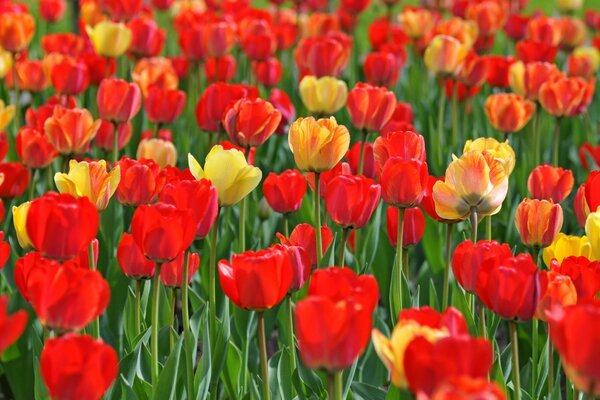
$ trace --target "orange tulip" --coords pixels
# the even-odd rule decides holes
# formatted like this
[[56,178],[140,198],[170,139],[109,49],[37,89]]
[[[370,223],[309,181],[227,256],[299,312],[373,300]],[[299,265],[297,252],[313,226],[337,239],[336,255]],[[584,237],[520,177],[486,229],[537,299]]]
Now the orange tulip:
[[0,14],[0,45],[3,49],[12,53],[18,53],[26,49],[34,36],[35,30],[35,21],[32,15],[22,12],[8,12]]
[[574,183],[574,179],[573,174],[570,170],[566,170],[561,168],[552,166],[548,164],[537,166],[530,174],[528,180],[528,188],[529,192],[533,198],[541,200],[551,200],[558,204],[568,197],[572,190]]
[[595,80],[586,81],[581,78],[564,78],[547,82],[540,87],[539,100],[543,108],[550,114],[556,117],[570,117],[579,115],[585,112],[591,102],[595,87]]
[[551,201],[532,199],[526,199],[521,202],[517,208],[514,220],[518,232],[524,245],[531,247],[545,247],[549,246],[560,231],[563,223],[563,214],[562,209],[559,204],[555,204]]
[[485,105],[485,112],[491,125],[497,130],[506,134],[515,132],[521,130],[531,118],[536,108],[535,104],[531,101],[525,99],[518,95],[506,93],[491,94],[486,100]]
[[455,75],[463,61],[466,57],[468,53],[469,47],[463,44],[457,39],[453,37],[445,35],[439,35],[434,37],[425,51],[424,60],[427,67],[433,74],[443,77],[450,77]]
[[396,108],[396,99],[394,93],[385,88],[372,86],[368,84],[359,83],[349,92],[346,104],[353,126],[360,130],[365,130],[371,132],[379,132],[391,118]]
[[152,160],[158,164],[159,164],[162,169],[168,165],[175,166],[177,159],[177,151],[173,143],[169,141],[157,138],[152,138],[148,139],[142,139],[137,147],[137,160],[148,159]]
[[560,38],[559,46],[564,50],[569,51],[583,44],[587,38],[587,29],[584,22],[580,19],[569,17],[562,17],[559,22],[561,40]]
[[[46,89],[50,82],[48,71],[40,60],[24,60],[16,63],[17,83],[21,90],[33,92],[40,92]],[[10,73],[6,76],[12,81],[13,75],[14,74]]]
[[512,90],[517,94],[531,100],[538,100],[540,87],[547,82],[554,81],[562,77],[562,75],[555,64],[544,62],[534,62],[525,64],[519,61],[512,64],[509,69],[508,79]]
[[508,7],[498,1],[487,0],[482,2],[472,3],[467,7],[466,14],[466,19],[476,22],[481,36],[488,36],[496,34],[497,31],[502,28],[508,16]]
[[151,87],[158,87],[162,89],[169,89],[173,90],[178,88],[179,80],[177,73],[169,59],[161,57],[156,57],[152,58],[145,58],[136,63],[132,75],[133,81],[138,84],[145,98],[147,96]]
[[468,21],[458,17],[452,17],[450,19],[439,21],[434,29],[433,36],[438,35],[445,35],[450,36],[456,39],[465,46],[470,48],[476,41],[478,34],[478,27],[476,23],[472,21]]
[[539,42],[554,46],[558,45],[561,39],[561,30],[560,23],[558,19],[542,16],[531,19],[527,25],[527,38],[533,41]]
[[436,19],[434,14],[429,10],[425,8],[407,7],[399,14],[398,18],[401,26],[406,34],[415,41],[423,37],[433,29]]
[[546,313],[550,311],[553,307],[559,306],[564,307],[577,304],[577,292],[575,284],[568,275],[564,275],[557,271],[552,270],[550,271],[540,271],[537,277],[539,291],[537,307],[535,317],[546,322]]
[[60,106],[56,106],[51,117],[46,120],[44,127],[46,134],[51,142],[60,154],[79,154],[85,152],[90,142],[96,134],[101,124],[100,120],[94,121],[90,112],[85,109],[68,109]]
[[270,102],[260,99],[251,99],[243,98],[234,103],[223,116],[222,120],[222,124],[234,144],[239,145],[245,148],[260,146],[275,132],[281,120],[281,113]]

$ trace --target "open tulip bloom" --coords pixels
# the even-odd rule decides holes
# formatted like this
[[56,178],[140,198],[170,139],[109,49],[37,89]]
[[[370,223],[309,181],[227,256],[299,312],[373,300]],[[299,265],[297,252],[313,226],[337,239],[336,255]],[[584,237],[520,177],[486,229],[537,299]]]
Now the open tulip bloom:
[[0,1],[0,284],[0,398],[20,400],[372,399],[413,398],[418,400],[599,398],[600,394],[600,134],[600,101],[597,90],[600,67],[600,0],[421,0],[418,5],[398,0],[85,0]]

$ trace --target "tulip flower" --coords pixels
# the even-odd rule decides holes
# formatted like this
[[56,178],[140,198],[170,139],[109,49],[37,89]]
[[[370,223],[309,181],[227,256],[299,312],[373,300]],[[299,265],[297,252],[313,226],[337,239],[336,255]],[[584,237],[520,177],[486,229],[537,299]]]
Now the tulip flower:
[[271,57],[264,61],[256,61],[252,63],[252,68],[253,72],[256,77],[257,81],[264,86],[268,88],[274,87],[278,84],[281,79],[283,72],[283,68],[281,62],[276,57]]
[[59,194],[55,192],[48,192],[30,203],[26,218],[26,232],[34,248],[42,252],[45,257],[61,260],[67,260],[75,257],[85,249],[96,235],[98,230],[99,218],[96,208],[87,197],[76,198],[69,194]]
[[594,299],[600,290],[600,261],[591,261],[585,257],[568,256],[559,263],[557,260],[553,260],[550,267],[550,270],[562,275],[568,276],[572,281],[576,289],[576,296],[577,302],[582,302]]
[[343,107],[348,96],[348,90],[345,82],[329,76],[318,78],[309,74],[303,78],[299,86],[299,90],[302,101],[310,113],[316,114],[318,116],[324,116],[333,114]]
[[168,263],[163,264],[161,268],[160,277],[161,282],[167,287],[172,288],[182,288],[184,279],[183,265],[184,263],[184,257],[188,256],[188,280],[187,284],[191,283],[193,276],[197,271],[200,263],[200,256],[196,253],[181,253],[176,259]]
[[143,58],[137,62],[131,74],[134,83],[138,85],[143,96],[147,97],[151,88],[156,87],[165,90],[175,90],[178,88],[179,80],[177,73],[172,63],[169,59],[162,57],[155,57],[151,58]]
[[582,114],[586,111],[591,101],[594,92],[595,84],[594,79],[587,82],[580,78],[564,78],[554,81],[550,81],[545,83],[540,87],[539,96],[540,105],[551,115],[557,117],[570,117]]
[[366,82],[375,86],[381,86],[391,88],[396,85],[399,73],[399,62],[393,53],[381,51],[369,53],[366,57],[363,64],[363,70]]
[[587,142],[581,145],[578,152],[580,161],[584,169],[590,171],[590,166],[589,159],[591,159],[593,165],[600,166],[600,145],[594,146]]
[[116,164],[120,171],[121,178],[115,193],[117,201],[122,204],[135,206],[152,203],[155,200],[165,184],[165,174],[161,171],[160,166],[151,160],[143,159],[139,161],[124,157]]
[[119,266],[124,275],[133,279],[151,279],[154,275],[156,266],[154,262],[146,258],[144,254],[135,241],[132,235],[124,232],[118,245],[116,255]]
[[508,175],[512,173],[514,169],[516,161],[516,156],[514,150],[507,141],[503,142],[500,142],[493,138],[478,138],[474,140],[467,140],[463,149],[463,153],[475,150],[487,153],[503,165]]
[[66,8],[66,0],[40,0],[39,5],[39,9],[40,17],[46,21],[51,22],[56,22],[63,18]]
[[555,59],[558,49],[558,47],[553,45],[531,40],[522,40],[517,42],[515,50],[519,60],[526,64],[541,62],[553,63]]
[[236,204],[254,190],[259,183],[262,177],[261,170],[248,164],[244,155],[241,151],[235,149],[225,150],[221,145],[215,145],[206,157],[204,168],[203,169],[193,156],[189,153],[188,158],[190,170],[196,179],[200,179],[204,178],[210,180],[217,189],[220,205],[225,206],[230,206]]
[[433,38],[425,51],[424,58],[425,63],[430,72],[436,76],[447,77],[455,75],[462,62],[466,58],[469,48],[453,37],[445,35],[438,35]]
[[513,256],[511,249],[507,244],[501,244],[495,241],[480,240],[475,245],[471,240],[467,240],[460,243],[456,248],[453,255],[451,264],[454,275],[460,286],[470,293],[475,293],[479,274],[482,268],[489,269],[496,268],[509,258]]
[[436,15],[428,9],[424,8],[418,8],[406,7],[399,15],[398,17],[400,25],[409,37],[414,40],[417,40],[421,38],[432,30],[436,21]]
[[26,286],[27,298],[43,326],[60,333],[79,331],[102,314],[108,305],[110,297],[110,289],[108,283],[99,272],[68,264],[57,266],[40,261],[35,267],[30,270],[25,282]]
[[329,182],[325,198],[325,206],[328,213],[333,222],[345,228],[354,229],[360,229],[366,225],[379,202],[381,191],[381,186],[374,181],[361,175],[354,176],[348,175],[338,175]]
[[591,244],[589,239],[585,236],[580,237],[574,236],[569,236],[563,233],[558,233],[552,244],[544,249],[543,256],[544,263],[549,267],[554,259],[560,264],[566,257],[575,256],[577,257],[582,256],[594,261],[594,259]]
[[519,131],[528,123],[535,111],[535,103],[513,94],[500,93],[491,95],[486,99],[485,106],[485,112],[488,119],[492,126],[497,130],[505,134],[512,133]]
[[455,158],[446,170],[445,181],[437,181],[433,188],[433,196],[436,212],[441,217],[447,219],[465,219],[474,213],[479,216],[487,216],[496,214],[500,209],[508,190],[508,177],[505,169],[502,164],[486,153],[475,151],[469,151],[459,158]]
[[493,382],[489,382],[487,378],[473,378],[463,375],[451,379],[436,388],[430,400],[449,400],[458,399],[477,398],[489,400],[506,400],[507,397],[497,383]]
[[546,164],[536,167],[530,174],[528,180],[528,190],[534,199],[545,200],[551,200],[558,204],[568,197],[573,187],[574,181],[573,172]]
[[228,107],[236,101],[242,98],[257,98],[258,94],[255,88],[239,84],[216,83],[208,86],[198,101],[195,111],[196,120],[199,127],[206,132],[215,133],[220,131],[222,118]]
[[18,242],[21,247],[25,250],[32,248],[33,246],[29,237],[27,233],[26,224],[28,211],[30,206],[31,202],[25,202],[18,206],[13,206],[12,209],[13,222]]
[[430,342],[435,342],[447,336],[464,335],[468,333],[466,322],[460,311],[452,307],[447,308],[442,314],[427,306],[402,310],[389,339],[376,329],[372,330],[372,339],[374,347],[378,355],[390,373],[392,384],[401,388],[408,388],[407,373],[405,358],[405,352],[410,343],[417,338],[423,338]]
[[302,174],[296,170],[287,170],[278,175],[271,172],[263,182],[263,193],[266,200],[270,207],[275,211],[279,213],[286,214],[298,211],[300,207],[307,188],[306,180]]
[[30,127],[24,127],[19,130],[15,139],[15,146],[17,154],[24,165],[30,168],[38,169],[45,168],[52,163],[59,153],[57,151],[44,132]]
[[[297,246],[302,248],[308,255],[310,259],[312,267],[316,267],[318,265],[317,258],[316,233],[314,227],[308,224],[304,223],[296,226],[293,230],[288,238],[277,232],[277,236],[281,243],[288,246]],[[327,251],[333,240],[333,234],[331,230],[328,226],[321,226],[321,245],[323,252]]]
[[346,105],[353,125],[355,128],[364,132],[379,132],[391,118],[395,110],[396,104],[396,99],[393,92],[389,91],[384,88],[376,87],[359,82],[349,93]]
[[556,80],[560,78],[561,74],[555,64],[544,62],[535,62],[525,64],[519,61],[510,66],[508,77],[511,89],[517,94],[531,100],[538,100],[540,88],[544,83]]
[[380,180],[382,189],[382,197],[386,203],[402,208],[407,208],[419,205],[422,199],[429,177],[426,163],[415,159],[406,160],[399,157],[393,157],[388,159],[383,167]]
[[514,221],[522,242],[525,246],[532,247],[546,247],[553,243],[556,236],[561,230],[563,222],[563,213],[560,205],[547,200],[525,199],[518,206],[515,214]]
[[12,53],[18,53],[26,49],[34,36],[35,30],[35,21],[33,16],[26,12],[3,12],[0,16],[0,45],[3,49]]
[[45,132],[51,143],[60,154],[66,155],[83,153],[87,148],[90,142],[96,134],[101,124],[100,120],[94,121],[90,112],[85,109],[68,109],[60,106],[56,106],[51,117],[47,119],[44,125]]
[[0,181],[0,198],[7,198],[12,199],[20,196],[24,193],[28,186],[30,181],[31,175],[30,171],[22,164],[17,162],[0,162],[0,175],[2,178]]
[[162,30],[154,19],[145,17],[139,17],[128,22],[127,26],[131,32],[132,36],[131,43],[128,48],[128,54],[132,55],[136,58],[154,57],[160,54],[164,45],[166,33],[163,29]]
[[168,124],[173,123],[182,112],[186,103],[186,93],[180,90],[165,90],[155,87],[150,89],[144,103],[144,109],[150,121],[156,124]]
[[[423,212],[417,207],[405,209],[405,214],[404,218],[402,239],[403,241],[402,246],[406,249],[419,243],[423,236],[425,228],[425,218]],[[397,246],[398,216],[398,208],[394,207],[388,207],[386,213],[386,225],[388,237],[391,245],[395,247]]]
[[366,142],[359,142],[361,141],[353,143],[355,144],[348,150],[345,157],[350,167],[352,174],[359,174],[359,168],[362,162],[362,175],[372,179],[376,179],[380,173],[379,168],[375,161],[373,144]]
[[169,140],[165,140],[158,138],[152,138],[148,139],[142,139],[139,144],[136,154],[137,161],[145,159],[151,160],[158,164],[160,168],[164,168],[167,166],[175,166],[177,159],[177,151],[173,143]]
[[527,27],[527,38],[533,41],[540,42],[556,46],[558,45],[561,39],[561,29],[559,20],[555,18],[543,16],[538,16],[529,20]]
[[49,394],[53,399],[66,400],[74,398],[96,400],[101,398],[117,377],[119,369],[118,365],[119,361],[116,351],[111,347],[105,344],[100,340],[95,340],[91,336],[70,334],[62,337],[50,338],[45,343],[40,356],[41,374]]
[[426,150],[424,137],[418,133],[411,131],[396,131],[385,136],[381,136],[376,139],[373,145],[373,149],[375,160],[381,170],[390,158],[400,158],[406,160],[415,159],[425,163],[426,157]]
[[113,122],[123,122],[131,120],[137,113],[141,106],[141,95],[140,88],[135,84],[119,79],[104,79],[100,85],[97,96],[98,109],[101,118]]
[[590,211],[593,212],[597,211],[600,206],[600,171],[592,171],[588,177],[585,184],[585,198]]
[[325,35],[319,35],[311,37],[306,37],[299,41],[294,51],[294,59],[302,76],[307,75],[313,75],[317,78],[328,76],[333,77],[338,77],[346,67],[349,61],[352,47],[352,39],[348,36],[339,32],[331,32]]
[[600,259],[600,211],[595,211],[597,212],[590,213],[586,220],[585,229],[586,234],[590,242],[593,257],[596,259]]
[[223,116],[222,120],[222,124],[234,144],[247,148],[260,146],[275,132],[281,120],[281,113],[270,103],[261,99],[244,99],[242,98],[233,104]]
[[[222,82],[229,82],[235,79],[237,71],[237,60],[231,55],[227,55],[221,58],[210,58],[204,62],[204,71],[206,76],[207,82],[211,83]],[[267,86],[268,86],[266,81],[263,83],[258,79],[279,79],[275,76],[266,77],[264,76],[260,78],[257,77],[258,82]],[[178,74],[180,78],[187,76],[187,71],[185,75],[178,71]]]
[[88,69],[85,63],[79,60],[74,59],[70,57],[64,57],[61,61],[50,68],[50,75],[51,81],[56,93],[63,95],[71,95],[75,96],[84,92],[87,88],[89,84],[89,74]]
[[116,58],[125,53],[129,47],[132,41],[132,33],[126,24],[104,20],[91,27],[86,27],[87,32],[92,42],[95,52],[102,56]]
[[15,110],[16,110],[14,105],[6,105],[4,101],[0,99],[0,131],[4,131],[8,126],[12,120],[15,115]]
[[573,202],[574,213],[575,213],[578,224],[581,228],[584,228],[587,217],[590,213],[590,210],[587,201],[585,197],[585,190],[586,192],[585,184],[581,184],[576,192]]
[[573,282],[569,276],[552,270],[550,271],[541,271],[538,275],[538,284],[539,288],[538,301],[535,317],[546,322],[547,318],[546,315],[551,312],[554,307],[565,307],[578,303],[577,290]]
[[8,315],[8,305],[9,297],[4,295],[0,297],[0,354],[4,353],[4,351],[17,341],[24,331],[27,323],[27,312],[24,310],[20,310],[12,314]]
[[105,210],[110,199],[117,189],[121,178],[120,169],[118,165],[109,172],[107,170],[106,161],[102,160],[93,162],[78,162],[72,159],[69,164],[69,173],[56,173],[54,179],[59,192],[70,194],[75,197],[87,197],[96,207],[100,211]]

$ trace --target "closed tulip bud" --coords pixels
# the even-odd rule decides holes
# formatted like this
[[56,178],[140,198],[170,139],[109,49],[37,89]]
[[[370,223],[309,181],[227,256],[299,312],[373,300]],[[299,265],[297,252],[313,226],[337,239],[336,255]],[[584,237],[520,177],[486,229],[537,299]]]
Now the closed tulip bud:
[[56,22],[63,18],[66,8],[66,4],[65,0],[40,0],[39,5],[39,9],[40,17],[44,20],[50,22]]
[[73,154],[79,154],[85,152],[100,127],[101,121],[99,120],[94,121],[92,116],[88,110],[84,109],[69,109],[59,106],[55,106],[52,117],[47,119],[44,125],[45,132],[51,143],[60,154],[68,155]]
[[396,324],[389,339],[376,329],[372,330],[372,341],[377,354],[390,373],[392,384],[397,387],[408,388],[405,364],[405,357],[406,349],[415,338],[423,338],[432,343],[449,336],[468,334],[466,322],[460,311],[451,307],[440,313],[428,306],[419,308],[409,308],[401,311]]
[[508,8],[500,2],[492,1],[483,1],[483,2],[468,4],[466,11],[466,18],[477,23],[479,35],[485,37],[496,34],[496,32],[502,28],[506,21],[508,14]]
[[574,183],[573,173],[569,170],[562,169],[562,168],[546,164],[536,167],[530,174],[528,180],[528,189],[533,199],[546,200],[551,200],[558,204],[568,197],[572,190]]
[[590,242],[593,257],[596,259],[600,259],[600,211],[597,211],[590,214],[587,218],[585,225],[585,231],[588,238]]
[[409,37],[414,40],[417,40],[423,37],[433,29],[437,18],[433,12],[425,8],[407,7],[398,15],[398,18],[400,25]]
[[26,232],[34,248],[38,250],[46,257],[59,260],[66,260],[76,257],[96,236],[99,224],[99,217],[96,208],[87,197],[76,198],[69,194],[59,194],[55,192],[49,192],[32,201],[27,212],[26,223]]
[[[417,206],[412,208],[406,208],[404,212],[403,227],[403,237],[402,247],[407,248],[413,246],[419,243],[423,236],[425,228],[425,218],[423,213]],[[394,207],[388,207],[386,213],[386,225],[388,238],[391,245],[395,247],[397,244],[398,208]]]
[[555,64],[544,62],[536,62],[524,64],[523,62],[519,61],[512,64],[509,69],[508,77],[511,89],[517,94],[531,100],[538,100],[539,96],[539,92],[542,85],[547,82],[559,79],[562,75]]
[[149,139],[142,139],[138,146],[136,157],[138,160],[149,159],[157,163],[161,168],[165,168],[167,166],[174,166],[177,161],[177,151],[174,145],[171,141],[157,138],[153,138]]
[[522,242],[526,247],[546,247],[550,245],[562,227],[563,221],[563,214],[562,209],[559,204],[555,204],[551,201],[532,199],[525,199],[518,206],[515,214],[514,221]]
[[18,53],[26,49],[34,36],[35,30],[35,22],[34,18],[31,14],[24,12],[5,12],[0,15],[0,45],[3,49],[12,53]]
[[499,211],[508,191],[508,176],[502,164],[486,153],[478,151],[471,151],[463,154],[460,158],[455,158],[446,170],[445,181],[439,181],[435,183],[432,194],[435,204],[436,213],[442,218],[452,220],[468,218],[473,211],[479,216],[495,215]]
[[9,199],[15,198],[21,196],[26,190],[30,182],[31,174],[29,170],[23,164],[16,162],[1,162],[0,165],[0,184],[0,198]]
[[166,34],[164,30],[160,28],[156,21],[151,18],[145,17],[140,17],[130,21],[127,25],[132,34],[132,38],[130,46],[128,48],[129,54],[133,55],[135,58],[152,57],[159,55],[163,48],[166,36]]
[[519,96],[514,94],[499,93],[491,95],[486,99],[485,106],[485,113],[491,125],[497,130],[503,133],[513,133],[521,130],[529,121],[535,111],[536,107],[534,103]]
[[420,204],[429,179],[427,164],[415,159],[410,159],[406,160],[398,157],[393,157],[388,160],[383,167],[380,180],[382,189],[382,196],[385,203],[402,208],[407,208],[414,207]]
[[301,171],[322,172],[332,169],[343,157],[349,147],[350,139],[350,135],[347,128],[342,125],[338,125],[335,118],[323,119],[316,120],[312,117],[300,118],[291,125],[288,137],[288,143],[293,154],[296,164]]
[[26,310],[20,310],[9,315],[8,312],[8,306],[9,298],[6,294],[0,297],[0,354],[3,354],[6,349],[16,342],[23,333],[26,327],[28,318]]
[[65,57],[62,61],[52,67],[50,75],[52,84],[56,92],[63,95],[78,95],[84,92],[87,88],[89,84],[89,76],[88,69],[85,63],[74,59],[70,57]]
[[114,76],[116,69],[116,62],[114,58],[107,58],[94,53],[86,53],[81,56],[82,61],[87,65],[90,79],[90,84],[97,86],[106,78]]
[[588,177],[585,184],[585,197],[589,208],[591,212],[597,211],[600,206],[600,171],[592,171]]
[[546,322],[546,315],[555,307],[566,307],[577,303],[578,300],[576,287],[570,277],[555,271],[547,271],[543,270],[538,275],[538,302],[535,317]]
[[398,79],[400,67],[399,63],[396,57],[393,53],[380,51],[381,52],[372,52],[367,55],[363,64],[363,71],[365,76],[365,80],[370,84],[376,86],[381,86],[390,88],[396,85]]
[[458,70],[461,64],[468,54],[468,47],[463,44],[458,40],[453,37],[445,35],[438,35],[433,38],[425,51],[424,58],[425,63],[430,72],[436,76],[449,77],[454,76]]
[[131,232],[136,243],[140,248],[145,256],[156,263],[165,263],[173,260],[190,246],[195,236],[198,223],[190,209],[179,209],[172,205],[159,202],[154,205],[141,205],[135,210],[131,224]]
[[398,131],[392,132],[385,136],[381,136],[376,139],[373,145],[374,159],[381,170],[390,158],[400,158],[406,160],[415,159],[425,163],[426,157],[426,150],[424,137],[418,133],[411,131]]
[[99,113],[101,118],[112,122],[123,122],[131,120],[138,112],[141,106],[141,95],[140,88],[135,84],[119,79],[107,79],[102,81],[98,90],[97,101]]
[[174,260],[168,263],[163,264],[160,273],[160,280],[166,287],[173,288],[181,288],[183,285],[183,270],[186,255],[188,258],[188,281],[186,284],[190,284],[194,275],[197,271],[200,263],[200,256],[196,253],[191,253],[183,252]]
[[280,248],[272,247],[265,250],[256,251],[247,251],[243,253],[232,255],[231,262],[224,260],[218,262],[219,279],[225,295],[238,307],[251,310],[263,311],[278,305],[289,291],[293,276],[291,262],[287,253]]
[[137,62],[131,75],[134,83],[138,85],[144,97],[148,96],[149,92],[152,87],[156,87],[164,89],[174,90],[178,88],[179,80],[177,73],[170,60],[163,57],[155,57],[151,58],[143,58]]
[[31,202],[29,201],[23,203],[18,206],[13,206],[12,209],[13,224],[15,229],[17,239],[19,244],[24,250],[30,250],[33,246],[27,232],[26,224],[27,222],[27,216],[28,212]]
[[148,115],[148,119],[153,123],[168,124],[172,123],[182,112],[186,103],[186,96],[185,92],[178,90],[165,90],[158,88],[151,88],[144,102],[144,109]]
[[226,150],[220,145],[214,146],[206,157],[204,168],[202,168],[195,158],[190,154],[188,154],[188,161],[190,170],[196,179],[200,179],[204,178],[210,180],[217,190],[219,198],[219,202],[221,206],[230,206],[236,204],[249,194],[259,184],[262,177],[262,172],[259,168],[249,165],[243,152],[235,149]]
[[120,56],[126,52],[132,41],[132,33],[126,24],[104,20],[91,27],[87,27],[87,32],[91,40],[96,53],[103,56],[115,58]]
[[584,228],[587,217],[590,213],[590,210],[587,201],[585,197],[585,184],[581,184],[575,194],[573,201],[573,209],[576,216],[577,221],[580,228]]
[[307,186],[305,177],[298,170],[287,170],[278,175],[271,172],[263,182],[263,193],[266,200],[270,207],[276,212],[284,214],[295,212],[299,210],[304,196],[306,192]]
[[147,258],[136,243],[132,235],[128,233],[124,233],[117,247],[117,251],[116,255],[119,266],[124,275],[133,279],[151,279],[155,273],[155,263]]
[[[312,268],[317,266],[316,243],[316,236],[314,226],[304,223],[296,226],[287,239],[279,233],[276,234],[282,245],[293,246],[299,246],[306,252],[310,259]],[[321,236],[323,253],[326,253],[333,240],[333,234],[331,230],[328,226],[321,226]]]
[[543,259],[546,266],[550,267],[554,259],[560,264],[565,258],[573,256],[578,257],[582,256],[592,260],[594,260],[591,244],[589,239],[585,236],[580,237],[576,236],[569,236],[563,233],[559,233],[554,240],[552,244],[544,249],[543,254]]
[[552,82],[550,81],[545,83],[540,87],[539,96],[539,101],[546,112],[555,117],[572,117],[585,113],[588,107],[591,102],[595,87],[595,80],[586,81],[581,78],[563,78]]
[[[115,128],[114,124],[105,120],[101,120],[101,124],[94,139],[95,146],[107,151],[113,151],[114,141]],[[118,124],[116,129],[118,137],[117,140],[117,146],[120,151],[128,144],[132,137],[133,129],[130,121]]]
[[[222,82],[230,82],[235,78],[237,70],[237,60],[231,55],[227,55],[220,58],[210,58],[205,61],[204,65],[204,69],[208,83]],[[187,75],[177,72],[181,79]]]
[[195,111],[196,120],[198,125],[202,130],[212,133],[220,132],[221,127],[221,121],[224,114],[229,106],[241,98],[256,98],[258,95],[256,88],[239,84],[215,83],[210,85],[206,88],[197,104]]
[[480,240],[475,245],[471,240],[467,240],[460,243],[456,248],[453,255],[451,264],[454,275],[460,286],[470,293],[475,293],[480,269],[485,268],[489,269],[497,267],[507,259],[513,256],[511,249],[507,244],[501,244],[495,241]]
[[312,113],[322,115],[329,114],[333,114],[342,108],[346,101],[348,94],[346,83],[333,77],[326,76],[320,78],[310,75],[304,77],[300,83],[299,88],[301,98],[308,111]]
[[281,79],[283,73],[283,69],[281,64],[279,60],[275,57],[271,57],[264,61],[256,61],[252,63],[253,72],[256,77],[257,81],[264,86],[268,88],[274,87],[278,84]]
[[91,162],[71,160],[69,164],[69,173],[56,173],[54,179],[59,192],[70,194],[75,197],[87,197],[96,207],[100,212],[108,206],[108,202],[116,190],[119,184],[121,175],[119,166],[117,166],[108,173],[107,168],[106,161],[103,160]]
[[508,175],[512,173],[514,169],[516,161],[516,156],[514,150],[507,141],[503,142],[500,142],[493,138],[480,138],[473,140],[467,140],[463,149],[463,153],[476,150],[491,155],[492,157],[503,165]]
[[281,120],[281,114],[272,104],[267,101],[258,98],[256,99],[241,99],[234,103],[223,116],[222,120],[222,124],[234,144],[247,148],[260,146],[275,132]]
[[16,62],[17,80],[15,84],[14,79],[14,74],[11,73],[4,76],[8,87],[13,87],[16,83],[21,90],[37,93],[42,91],[49,86],[49,78],[47,68],[38,60],[20,60]]
[[115,350],[98,339],[85,335],[70,334],[62,337],[50,338],[45,342],[40,358],[41,374],[51,399],[66,400],[71,398],[88,399],[100,399],[116,379],[119,371],[119,359]]
[[342,33],[336,32],[331,32],[326,35],[307,37],[301,40],[296,47],[294,51],[294,59],[302,75],[313,75],[318,78],[327,76],[334,77],[338,77],[342,72],[349,62],[352,45],[352,39],[348,36]]
[[374,87],[370,85],[359,82],[349,93],[346,105],[353,125],[356,129],[372,132],[379,132],[391,118],[395,110],[396,104],[396,99],[393,92],[381,87]]
[[560,40],[559,45],[562,50],[570,51],[579,46],[583,45],[587,37],[587,29],[584,22],[580,19],[572,17],[562,17],[558,20],[560,32]]
[[15,146],[17,154],[26,167],[39,169],[44,168],[51,164],[57,156],[58,153],[47,137],[44,132],[41,132],[36,129],[27,127],[24,127],[19,130],[15,140]]
[[545,16],[538,16],[529,20],[527,27],[527,33],[526,37],[530,40],[556,46],[560,43],[561,37],[561,28],[559,19]]
[[372,179],[377,179],[379,172],[379,168],[375,161],[373,144],[366,142],[364,144],[364,148],[362,142],[355,142],[353,146],[348,151],[345,156],[351,170],[352,174],[358,174],[361,152],[361,147],[363,147],[362,153],[363,161],[363,168],[362,175]]
[[239,37],[239,43],[242,49],[248,58],[253,61],[263,61],[273,56],[277,48],[277,39],[270,24],[264,20],[256,19],[252,20],[250,18],[244,21],[244,24],[240,24]]
[[163,188],[165,183],[165,175],[158,164],[149,159],[135,160],[125,157],[116,163],[120,169],[121,178],[116,193],[117,200],[122,204],[135,206],[152,203]]
[[344,228],[357,229],[363,228],[369,221],[372,214],[379,203],[381,192],[381,186],[373,180],[360,175],[338,175],[328,183],[326,194],[324,198],[326,210],[333,222]]

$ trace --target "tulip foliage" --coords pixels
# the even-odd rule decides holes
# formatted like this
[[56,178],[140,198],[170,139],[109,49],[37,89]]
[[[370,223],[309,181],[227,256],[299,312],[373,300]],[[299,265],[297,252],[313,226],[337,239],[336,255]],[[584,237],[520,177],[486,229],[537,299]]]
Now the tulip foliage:
[[21,400],[372,399],[590,399],[600,396],[600,98],[597,91],[600,68],[600,0],[419,0],[84,0],[0,1],[0,398]]

